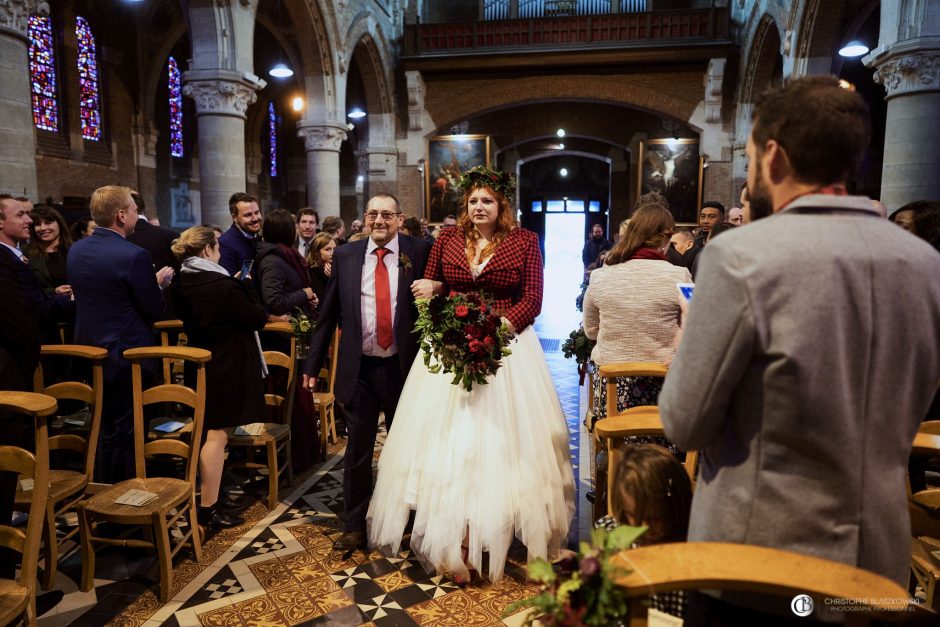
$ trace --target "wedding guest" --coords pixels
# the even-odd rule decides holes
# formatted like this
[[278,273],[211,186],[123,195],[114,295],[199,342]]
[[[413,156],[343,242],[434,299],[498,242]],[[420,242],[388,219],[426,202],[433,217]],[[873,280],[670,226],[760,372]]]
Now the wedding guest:
[[285,209],[276,209],[266,214],[263,224],[263,240],[258,244],[252,274],[255,281],[260,287],[262,301],[268,313],[277,316],[292,315],[297,308],[308,316],[312,315],[312,307],[316,305],[317,298],[310,284],[307,262],[293,246],[296,232],[293,216]]
[[176,313],[183,322],[189,345],[211,351],[212,357],[205,367],[206,387],[203,441],[199,457],[200,494],[197,520],[207,538],[219,529],[240,525],[245,519],[225,512],[219,493],[228,436],[226,429],[258,421],[266,412],[263,381],[264,369],[257,332],[265,326],[266,314],[257,297],[255,289],[248,282],[233,278],[219,263],[220,249],[215,233],[209,228],[199,226],[186,229],[173,244],[172,250],[181,263],[181,272],[169,289]]
[[[219,241],[222,256],[220,264],[233,276],[240,271],[245,261],[254,258],[256,246],[259,240],[263,221],[262,215],[257,198],[246,193],[234,193],[229,200],[229,208],[232,219],[232,225],[221,237]],[[293,234],[290,245],[293,245]]]
[[[680,308],[676,283],[692,281],[688,269],[668,263],[665,255],[675,223],[671,213],[661,205],[652,203],[635,210],[624,235],[608,256],[606,265],[594,271],[584,299],[583,326],[586,336],[597,342],[592,352],[591,360],[594,368],[610,363],[629,361],[668,362],[674,354],[676,336],[679,330]],[[639,405],[655,405],[664,380],[656,377],[622,377],[616,381],[618,413]],[[599,446],[596,461],[595,502],[606,503],[607,467],[606,451]],[[607,416],[607,382],[600,377],[593,377],[594,421]],[[661,437],[639,437],[629,439],[634,443],[652,443],[668,446],[673,453],[679,452]]]
[[72,224],[69,229],[71,237],[73,243],[91,235],[96,225],[90,216],[78,221]]
[[[612,512],[595,522],[595,528],[604,528],[610,531],[621,525],[639,526],[644,525],[649,529],[636,541],[636,546],[643,546],[686,541],[688,530],[692,497],[692,487],[689,475],[673,454],[659,446],[648,444],[622,446],[615,470],[612,497]],[[685,618],[687,603],[685,590],[655,594],[651,598],[652,606],[658,610],[679,618]]]
[[316,235],[319,221],[318,213],[312,207],[304,207],[298,211],[297,218],[297,248],[302,257],[306,258],[308,256],[309,246]]
[[57,294],[72,295],[72,290],[68,282],[66,266],[68,251],[72,244],[71,235],[63,217],[56,209],[44,204],[36,204],[31,213],[32,225],[30,226],[31,238],[24,252],[29,259],[29,264],[46,293],[50,295]]
[[509,174],[478,166],[461,176],[462,210],[456,226],[443,229],[430,254],[423,278],[411,284],[415,298],[439,297],[452,292],[487,292],[495,297],[491,305],[517,339],[495,375],[469,392],[452,383],[452,375],[429,370],[422,355],[414,360],[380,459],[375,491],[368,512],[370,543],[389,555],[397,554],[411,509],[415,516],[409,545],[425,565],[448,572],[456,584],[467,584],[475,572],[482,571],[484,550],[489,552],[489,578],[495,583],[501,579],[512,537],[523,538],[530,559],[554,556],[565,542],[574,509],[574,486],[567,442],[567,427],[533,323],[542,306],[543,266],[537,234],[517,226],[511,204],[515,182]]
[[332,272],[332,266],[333,254],[336,247],[336,240],[329,233],[319,233],[312,240],[309,246],[309,251],[306,259],[309,266],[310,285],[319,302],[323,300],[328,282]]
[[[98,226],[91,236],[75,243],[69,251],[67,263],[68,276],[74,292],[77,310],[74,337],[76,343],[104,347],[110,352],[104,366],[105,386],[101,433],[96,468],[99,481],[113,483],[135,476],[131,365],[123,356],[125,349],[155,345],[152,324],[163,315],[166,305],[161,288],[169,284],[175,271],[165,266],[155,273],[150,254],[125,239],[136,227],[138,212],[128,187],[104,186],[92,193],[90,204],[93,218]],[[155,376],[155,370],[145,366],[144,377]]]

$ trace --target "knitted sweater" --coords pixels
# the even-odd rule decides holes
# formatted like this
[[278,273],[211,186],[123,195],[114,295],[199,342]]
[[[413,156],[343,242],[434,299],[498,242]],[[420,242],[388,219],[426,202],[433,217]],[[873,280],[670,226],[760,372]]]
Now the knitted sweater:
[[599,365],[622,361],[652,361],[661,362],[674,353],[673,343],[678,327],[680,313],[676,283],[692,281],[687,268],[675,266],[665,261],[635,259],[630,261],[597,269],[591,273],[589,286],[584,299],[583,324],[586,336],[598,341],[592,352],[592,360]]

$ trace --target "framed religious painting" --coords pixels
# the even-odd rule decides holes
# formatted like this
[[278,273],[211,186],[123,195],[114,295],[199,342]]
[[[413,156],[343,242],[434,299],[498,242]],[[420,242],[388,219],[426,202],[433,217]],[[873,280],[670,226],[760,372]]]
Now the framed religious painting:
[[457,186],[461,174],[472,167],[490,164],[490,138],[486,135],[447,135],[431,138],[428,142],[428,156],[425,166],[425,193],[428,221],[434,223],[439,223],[449,214],[458,215],[460,210],[460,192]]
[[638,195],[654,192],[662,194],[667,200],[676,222],[697,224],[698,213],[702,200],[702,182],[703,164],[699,151],[698,139],[655,139],[640,141],[638,160],[638,175],[636,188]]

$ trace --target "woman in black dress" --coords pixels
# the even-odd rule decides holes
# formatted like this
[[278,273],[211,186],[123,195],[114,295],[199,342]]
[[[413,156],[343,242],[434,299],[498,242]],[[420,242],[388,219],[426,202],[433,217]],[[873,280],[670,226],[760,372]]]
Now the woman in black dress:
[[170,289],[177,314],[183,321],[189,345],[211,351],[212,358],[206,367],[206,401],[203,443],[199,459],[200,491],[199,522],[208,535],[220,528],[235,526],[244,522],[242,518],[225,513],[220,506],[219,492],[227,437],[225,429],[257,421],[259,416],[266,415],[263,378],[266,374],[256,332],[264,327],[266,320],[265,310],[257,301],[256,291],[244,282],[229,276],[227,271],[218,264],[220,256],[218,241],[213,230],[205,227],[195,227],[185,230],[171,248],[182,263],[181,271]]
[[68,283],[66,271],[66,258],[72,242],[70,231],[60,213],[55,209],[47,205],[36,205],[30,215],[33,221],[30,229],[32,237],[26,251],[30,266],[47,295],[60,294],[71,295],[71,289]]
[[292,216],[287,210],[277,209],[270,212],[265,216],[262,230],[263,234],[263,241],[257,244],[254,267],[252,274],[260,286],[263,305],[269,313],[275,316],[292,315],[297,308],[310,317],[318,299],[310,286],[307,262],[293,246],[296,235],[296,225]]

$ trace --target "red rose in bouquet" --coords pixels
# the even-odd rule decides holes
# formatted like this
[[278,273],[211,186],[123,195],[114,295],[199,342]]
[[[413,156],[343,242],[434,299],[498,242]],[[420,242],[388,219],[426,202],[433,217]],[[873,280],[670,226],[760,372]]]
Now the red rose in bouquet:
[[437,296],[431,299],[421,299],[417,301],[419,317],[414,330],[419,334],[425,362],[431,372],[442,372],[454,375],[452,384],[461,385],[469,392],[474,384],[486,384],[488,376],[495,374],[502,364],[501,358],[512,353],[507,347],[512,335],[486,301],[485,297],[475,293],[453,293],[446,297]]

